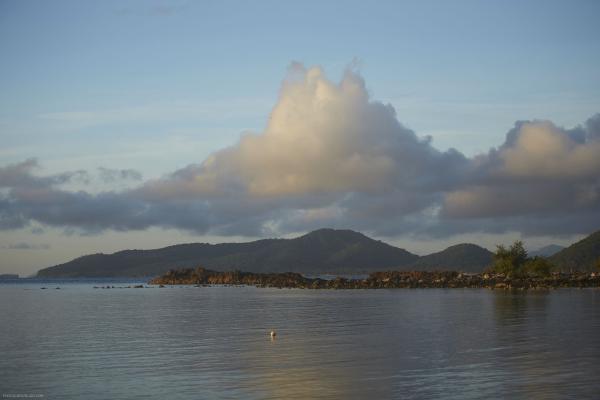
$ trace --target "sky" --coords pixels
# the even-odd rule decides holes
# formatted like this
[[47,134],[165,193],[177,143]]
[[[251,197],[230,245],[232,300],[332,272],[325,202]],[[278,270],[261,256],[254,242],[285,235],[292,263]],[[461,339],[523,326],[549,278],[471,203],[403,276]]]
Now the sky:
[[321,227],[351,228],[418,254],[430,253],[460,242],[473,242],[489,248],[521,238],[531,250],[552,243],[567,245],[600,228],[600,24],[600,3],[596,1],[348,1],[19,1],[1,0],[0,11],[0,272],[25,275],[85,254],[133,248],[152,248],[187,242],[243,241],[266,237],[293,237]]

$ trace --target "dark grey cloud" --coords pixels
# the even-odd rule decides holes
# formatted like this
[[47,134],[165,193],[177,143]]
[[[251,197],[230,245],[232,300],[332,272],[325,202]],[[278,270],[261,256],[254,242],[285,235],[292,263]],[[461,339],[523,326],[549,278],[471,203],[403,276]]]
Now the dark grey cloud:
[[[0,229],[22,228],[33,222],[83,233],[97,233],[108,229],[120,231],[141,230],[151,227],[175,228],[200,233],[227,235],[271,236],[326,226],[352,228],[384,236],[408,235],[439,238],[458,233],[519,231],[529,235],[587,233],[598,228],[600,220],[600,115],[595,115],[582,125],[571,129],[561,128],[548,121],[520,121],[508,132],[504,143],[484,154],[469,159],[457,150],[439,151],[432,146],[429,138],[421,138],[398,121],[393,107],[370,100],[362,78],[348,71],[339,84],[330,83],[319,68],[306,69],[294,64],[291,78],[284,82],[279,100],[264,131],[257,134],[246,134],[235,145],[214,153],[201,163],[190,165],[158,179],[142,182],[135,188],[94,194],[84,191],[69,191],[60,185],[91,174],[79,171],[40,177],[36,160],[0,167]],[[105,183],[142,180],[138,171],[99,168],[99,176]]]
[[102,167],[98,168],[99,179],[105,183],[113,183],[119,181],[142,181],[143,175],[139,171],[132,169],[114,169]]
[[71,182],[89,183],[89,174],[83,170],[70,171],[50,176],[46,176],[42,177],[34,175],[33,172],[40,169],[37,159],[31,158],[19,163],[9,165],[4,167],[0,167],[0,188],[5,187],[34,187],[54,185],[59,185]]

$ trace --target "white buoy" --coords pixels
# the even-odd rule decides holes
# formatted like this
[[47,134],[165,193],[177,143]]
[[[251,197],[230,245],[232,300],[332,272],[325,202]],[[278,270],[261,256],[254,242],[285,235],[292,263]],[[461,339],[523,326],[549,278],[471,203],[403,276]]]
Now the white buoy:
[[271,332],[270,330],[270,335],[271,339],[274,339],[276,336],[277,335],[275,331],[273,329]]

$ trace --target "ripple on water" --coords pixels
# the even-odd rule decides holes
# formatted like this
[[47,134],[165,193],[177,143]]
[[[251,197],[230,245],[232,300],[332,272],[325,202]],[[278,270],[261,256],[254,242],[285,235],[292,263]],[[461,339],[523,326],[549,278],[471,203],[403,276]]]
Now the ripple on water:
[[[592,290],[560,290],[539,294],[515,294],[483,290],[290,290],[220,287],[161,289],[94,290],[90,283],[64,284],[64,291],[23,290],[21,286],[0,286],[0,352],[2,359],[0,386],[2,393],[42,393],[48,398],[85,398],[89,399],[153,397],[206,398],[461,398],[503,397],[508,398],[590,398],[597,394],[597,373],[600,369],[600,333],[599,294]],[[277,337],[271,341],[268,332],[277,330]]]

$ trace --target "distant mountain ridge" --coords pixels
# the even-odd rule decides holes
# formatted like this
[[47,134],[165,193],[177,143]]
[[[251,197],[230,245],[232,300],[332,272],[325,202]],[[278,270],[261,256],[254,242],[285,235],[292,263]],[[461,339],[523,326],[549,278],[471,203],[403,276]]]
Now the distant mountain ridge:
[[293,239],[266,239],[243,243],[226,243],[218,244],[196,243],[174,245],[159,249],[145,250],[125,250],[110,254],[93,254],[80,257],[66,263],[43,269],[38,272],[38,277],[116,277],[159,276],[171,269],[196,267],[200,265],[218,271],[234,270],[261,272],[338,273],[344,274],[363,273],[387,270],[437,269],[442,270],[455,269],[467,271],[481,271],[491,260],[490,252],[476,245],[458,245],[429,256],[420,257],[405,250],[368,237],[361,233],[349,230],[321,229]]
[[553,244],[551,244],[529,252],[529,256],[534,257],[536,256],[541,257],[549,257],[557,253],[565,248],[565,247],[559,245]]

